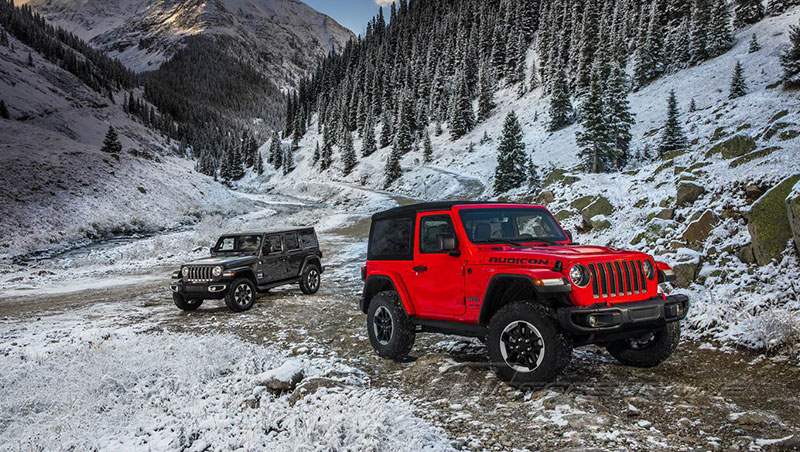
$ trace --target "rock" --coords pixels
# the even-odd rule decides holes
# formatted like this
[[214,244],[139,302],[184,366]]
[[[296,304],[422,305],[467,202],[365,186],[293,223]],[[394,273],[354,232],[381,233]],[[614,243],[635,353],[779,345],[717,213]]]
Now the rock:
[[793,139],[799,136],[800,136],[800,131],[792,129],[782,131],[779,135],[779,139],[783,141],[785,141]]
[[768,121],[768,123],[772,123],[780,119],[789,114],[789,111],[784,109],[778,112],[771,117]]
[[559,222],[562,222],[578,214],[577,213],[577,212],[567,209],[562,209],[554,214],[554,215]]
[[674,209],[670,208],[664,208],[659,211],[655,216],[655,218],[657,218],[665,220],[672,220],[674,217]]
[[678,206],[683,206],[692,204],[703,194],[705,193],[705,188],[695,182],[682,182],[678,185],[677,190],[676,201]]
[[699,263],[689,261],[676,264],[672,267],[675,274],[675,278],[674,285],[679,288],[687,288],[696,278],[698,273]]
[[667,161],[666,161],[660,165],[654,170],[653,175],[656,175],[670,167],[674,165],[674,160],[669,160]]
[[754,252],[753,254],[753,249],[751,245],[745,245],[738,250],[736,254],[739,259],[744,263],[751,264],[756,262]]
[[706,157],[719,153],[723,158],[728,159],[739,157],[754,150],[756,146],[755,140],[749,136],[744,134],[738,134],[716,144],[706,153]]
[[740,426],[747,427],[761,427],[768,426],[777,422],[779,420],[773,415],[766,413],[751,411],[752,412],[735,413],[731,413],[728,418],[728,420]]
[[794,126],[795,124],[787,122],[777,122],[766,127],[762,132],[759,138],[766,141],[772,138],[782,130],[791,126]]
[[786,247],[786,242],[793,238],[792,232],[787,213],[786,200],[795,185],[800,179],[800,175],[794,175],[785,179],[768,191],[754,202],[748,215],[748,230],[751,236],[753,250],[756,261],[759,265],[764,265],[773,259],[779,257]]
[[145,194],[147,193],[147,191],[144,187],[140,186],[138,186],[137,189],[140,193]]
[[553,202],[555,200],[555,196],[553,192],[549,190],[545,190],[541,192],[540,192],[536,199],[537,199],[538,202],[545,204],[549,204]]
[[571,202],[570,205],[577,210],[581,210],[587,207],[595,198],[594,196],[588,195],[576,199]]
[[653,244],[660,238],[665,237],[665,231],[674,225],[673,221],[654,218],[645,226],[644,230],[637,234],[631,242],[632,245],[636,245],[643,241],[644,241],[648,244]]
[[580,180],[581,179],[575,176],[567,175],[565,170],[561,169],[555,169],[547,175],[543,181],[543,187],[547,187],[560,181],[563,185],[570,185]]
[[590,224],[593,230],[601,230],[606,229],[611,227],[611,222],[607,219],[605,215],[596,215],[589,220],[589,224]]
[[777,146],[772,146],[756,151],[750,153],[737,158],[731,161],[729,165],[731,168],[737,167],[750,162],[757,159],[765,157],[771,154],[776,151],[783,149]]
[[800,181],[794,185],[793,191],[787,196],[785,201],[788,219],[793,235],[793,239],[796,249],[800,254]]
[[583,219],[586,224],[590,224],[593,217],[600,215],[610,216],[614,211],[613,205],[605,197],[599,196],[593,201],[580,211]]
[[319,377],[315,377],[304,381],[295,388],[289,398],[289,402],[292,406],[298,401],[306,397],[315,393],[321,389],[339,389],[347,387],[344,383],[329,378]]
[[719,217],[715,213],[710,210],[706,210],[700,217],[692,222],[686,227],[681,236],[687,243],[693,244],[697,244],[705,242],[713,228],[719,223]]
[[295,360],[289,360],[280,366],[260,374],[256,376],[257,385],[266,387],[274,393],[278,394],[294,390],[297,385],[304,377],[304,372],[301,363]]

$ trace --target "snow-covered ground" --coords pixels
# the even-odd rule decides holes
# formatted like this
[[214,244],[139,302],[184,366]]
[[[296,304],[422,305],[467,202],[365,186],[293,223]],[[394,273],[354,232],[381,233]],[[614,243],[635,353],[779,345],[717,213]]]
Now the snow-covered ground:
[[[664,77],[630,95],[630,105],[637,121],[632,131],[634,152],[647,147],[654,153],[666,115],[668,91],[676,91],[683,125],[693,149],[667,163],[661,160],[634,162],[623,172],[599,175],[582,173],[577,166],[575,124],[555,133],[546,132],[548,101],[539,88],[517,100],[515,86],[500,91],[496,96],[497,107],[492,116],[459,141],[450,141],[447,131],[437,138],[430,127],[435,157],[431,165],[422,164],[421,149],[407,154],[401,162],[404,174],[389,190],[418,199],[437,200],[465,194],[472,198],[491,198],[497,146],[505,115],[513,110],[521,120],[527,150],[545,175],[552,169],[563,169],[578,179],[568,182],[558,181],[546,187],[556,199],[547,206],[554,212],[565,211],[564,224],[573,230],[582,222],[580,214],[571,204],[579,197],[602,195],[614,205],[609,229],[579,233],[576,240],[644,250],[674,264],[691,258],[701,262],[698,281],[686,290],[694,301],[689,320],[691,337],[712,337],[723,342],[767,351],[796,341],[800,300],[792,281],[800,269],[794,252],[788,248],[784,258],[763,267],[743,263],[731,251],[749,243],[750,237],[742,217],[727,218],[717,224],[704,244],[696,251],[672,244],[689,222],[708,209],[724,218],[723,210],[732,208],[746,214],[748,204],[743,187],[750,182],[768,186],[790,175],[800,173],[800,160],[796,155],[800,142],[798,137],[764,134],[780,112],[789,129],[800,130],[800,92],[783,90],[778,82],[782,72],[778,56],[788,45],[788,27],[800,20],[800,8],[795,7],[779,17],[768,17],[754,25],[737,31],[733,50],[699,65]],[[342,178],[338,152],[334,152],[334,167],[322,174],[310,162],[315,145],[323,140],[313,123],[295,158],[297,169],[286,178],[271,172],[249,183],[289,194],[298,191],[324,199],[344,187],[362,186],[374,190],[383,189],[383,168],[390,151],[387,147],[360,161],[353,173]],[[706,151],[714,144],[737,133],[755,138],[758,150],[774,148],[772,152],[739,165]],[[692,179],[704,186],[707,192],[690,206],[675,206],[677,181]],[[665,207],[675,208],[673,219],[662,222],[657,240],[631,243],[647,227],[653,215]],[[728,100],[730,78],[736,61],[743,63],[749,94],[734,100]],[[755,34],[762,48],[753,54],[748,52],[750,37]],[[511,199],[531,200],[531,194],[524,189],[510,194]],[[697,111],[687,112],[693,98]],[[362,143],[356,135],[355,145],[358,152]],[[485,134],[491,141],[480,144]]]

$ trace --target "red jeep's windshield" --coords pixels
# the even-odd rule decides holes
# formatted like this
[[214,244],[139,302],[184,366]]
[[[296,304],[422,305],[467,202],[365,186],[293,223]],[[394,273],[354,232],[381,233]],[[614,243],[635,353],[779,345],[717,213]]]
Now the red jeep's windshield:
[[474,243],[532,242],[555,242],[567,240],[562,229],[547,210],[540,208],[481,208],[477,209],[465,209],[460,211],[460,216],[469,240]]

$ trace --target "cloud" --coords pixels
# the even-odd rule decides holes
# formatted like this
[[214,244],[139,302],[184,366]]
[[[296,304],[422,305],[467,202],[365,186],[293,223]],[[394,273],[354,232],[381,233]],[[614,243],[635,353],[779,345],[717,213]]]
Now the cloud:
[[395,2],[397,0],[375,0],[375,3],[380,6],[388,6]]

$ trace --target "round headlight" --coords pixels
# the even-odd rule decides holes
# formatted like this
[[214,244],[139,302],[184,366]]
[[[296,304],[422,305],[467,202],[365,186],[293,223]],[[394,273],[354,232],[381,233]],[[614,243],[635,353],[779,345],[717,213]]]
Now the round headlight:
[[181,270],[181,274],[183,277],[187,277],[189,272],[189,271],[188,267],[183,267]]
[[212,270],[212,274],[214,277],[218,277],[222,275],[223,269],[221,266],[215,266]]
[[645,276],[649,279],[653,279],[655,275],[654,267],[650,261],[644,261],[643,266],[645,274]]
[[569,277],[572,283],[579,287],[586,287],[589,282],[589,275],[586,267],[581,264],[576,264],[572,266],[569,272]]

